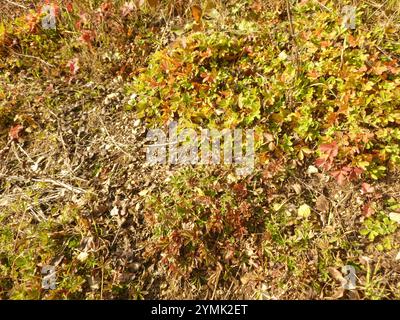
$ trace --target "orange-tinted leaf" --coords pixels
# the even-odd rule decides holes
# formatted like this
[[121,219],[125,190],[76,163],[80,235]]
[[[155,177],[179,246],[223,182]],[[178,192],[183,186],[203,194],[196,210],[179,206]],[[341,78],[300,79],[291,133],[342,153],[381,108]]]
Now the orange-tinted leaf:
[[322,48],[326,48],[331,46],[331,42],[329,41],[321,41],[320,45]]
[[396,75],[400,73],[400,67],[399,67],[397,62],[396,60],[392,60],[392,61],[385,63],[388,69],[392,74]]
[[338,117],[338,114],[335,112],[330,112],[328,115],[326,120],[327,124],[331,126],[334,122],[335,123]]
[[261,12],[262,8],[262,6],[261,1],[257,0],[258,1],[254,1],[250,8],[253,9],[251,10],[257,13]]
[[67,2],[66,7],[67,10],[70,14],[73,10],[73,6],[72,2],[68,1],[70,2]]
[[192,15],[194,19],[197,23],[200,23],[202,16],[202,10],[199,6],[195,5],[193,5],[191,9],[192,11]]
[[81,34],[80,40],[90,45],[94,38],[94,33],[92,31],[88,30],[83,30]]
[[329,144],[322,144],[319,146],[319,150],[324,153],[329,157],[327,158],[333,158],[337,156],[338,152],[338,147],[336,141],[333,142]]
[[106,3],[102,3],[100,7],[101,12],[104,13],[108,12],[110,11],[112,7],[112,3],[108,2],[104,2]]
[[385,65],[380,63],[381,62],[377,62],[373,67],[372,69],[373,73],[377,75],[381,75],[385,72],[388,71],[387,65],[386,67]]
[[315,70],[312,70],[308,72],[308,76],[313,79],[317,79],[319,77],[319,73]]
[[349,33],[348,40],[350,47],[354,47],[353,48],[357,46],[358,45],[357,40],[355,37],[350,34]]
[[147,0],[150,6],[150,7],[154,8],[158,6],[159,0]]

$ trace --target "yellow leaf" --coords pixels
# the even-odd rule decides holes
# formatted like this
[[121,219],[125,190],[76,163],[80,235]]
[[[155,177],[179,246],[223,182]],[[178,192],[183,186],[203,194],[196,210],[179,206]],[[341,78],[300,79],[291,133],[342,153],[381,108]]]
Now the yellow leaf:
[[301,217],[305,218],[309,217],[311,213],[311,209],[310,208],[307,204],[305,204],[301,205],[298,209],[298,216]]

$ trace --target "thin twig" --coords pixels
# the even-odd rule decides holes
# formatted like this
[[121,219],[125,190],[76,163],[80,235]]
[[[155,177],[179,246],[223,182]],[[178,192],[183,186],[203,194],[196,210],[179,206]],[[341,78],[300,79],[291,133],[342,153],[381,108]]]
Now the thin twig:
[[5,1],[11,4],[27,10],[28,8],[25,6],[21,4],[13,2],[14,1],[7,0]]
[[388,1],[389,0],[387,0],[377,8],[373,13],[368,16],[366,20],[368,21],[374,14],[375,16],[375,13],[381,10],[381,8],[385,6]]
[[394,57],[389,53],[385,51],[377,45],[374,46],[383,54],[387,57],[391,59],[392,60],[397,58]]
[[32,179],[32,181],[39,182],[50,183],[64,188],[67,189],[72,192],[79,193],[85,193],[88,192],[80,188],[69,185],[60,181],[58,181],[51,179]]
[[0,157],[5,151],[9,150],[9,147],[12,141],[10,138],[7,143],[4,147],[4,148],[0,150]]
[[32,58],[37,60],[41,62],[49,67],[55,67],[55,66],[38,57],[30,55],[29,55],[18,53],[12,50],[10,50],[12,53],[18,56],[29,58]]
[[98,117],[103,127],[106,134],[109,138],[116,148],[122,152],[130,158],[132,158],[132,155],[127,152],[121,147],[120,148],[120,144],[114,140],[114,139],[110,134],[107,129],[104,123],[100,117]]
[[323,4],[316,0],[313,1],[317,3],[317,4],[331,13],[332,13],[332,10]]
[[346,35],[344,38],[343,47],[341,51],[341,60],[339,69],[341,70],[343,66],[344,62],[344,52],[346,48],[347,44],[347,40]]

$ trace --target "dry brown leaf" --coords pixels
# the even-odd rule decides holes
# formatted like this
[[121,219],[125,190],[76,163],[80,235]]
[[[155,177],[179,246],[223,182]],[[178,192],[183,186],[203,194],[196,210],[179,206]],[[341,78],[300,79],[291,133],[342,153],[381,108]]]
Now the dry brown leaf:
[[150,6],[150,7],[154,8],[158,6],[159,0],[147,0]]
[[352,300],[359,300],[361,299],[359,294],[357,290],[350,290],[348,291],[349,299]]
[[321,195],[317,198],[316,203],[316,209],[321,212],[327,212],[329,209],[330,204],[326,197],[323,195]]
[[329,273],[333,279],[342,284],[347,282],[345,278],[343,276],[341,272],[336,269],[332,267],[329,267],[328,270]]
[[292,185],[293,190],[299,195],[301,193],[302,189],[300,184],[295,183],[295,184]]
[[244,285],[245,285],[251,282],[258,282],[264,280],[262,276],[255,274],[257,273],[252,272],[251,273],[247,273],[243,275],[240,279],[241,283]]
[[336,299],[334,300],[342,298],[344,294],[344,289],[343,287],[339,287],[333,294],[330,298],[332,299]]
[[194,19],[197,23],[200,23],[201,22],[202,14],[202,10],[199,6],[195,5],[193,5],[191,9],[192,9],[192,15]]

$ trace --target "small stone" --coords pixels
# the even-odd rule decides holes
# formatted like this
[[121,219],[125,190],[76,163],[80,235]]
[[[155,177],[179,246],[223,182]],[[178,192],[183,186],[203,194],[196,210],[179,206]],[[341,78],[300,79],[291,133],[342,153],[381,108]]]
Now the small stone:
[[118,216],[119,212],[118,208],[116,207],[115,207],[110,211],[110,215],[113,216]]
[[318,169],[315,167],[316,166],[310,165],[307,170],[307,174],[311,175],[312,174],[318,173]]
[[82,262],[86,261],[88,257],[88,253],[85,251],[82,252],[81,251],[77,257],[78,260]]

